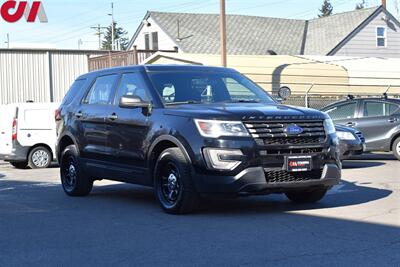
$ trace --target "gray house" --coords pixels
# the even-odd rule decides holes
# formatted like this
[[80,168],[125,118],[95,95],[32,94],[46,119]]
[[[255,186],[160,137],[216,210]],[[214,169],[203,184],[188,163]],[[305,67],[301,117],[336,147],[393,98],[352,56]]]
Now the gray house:
[[[382,6],[370,8],[335,14],[328,17],[305,20],[275,18],[237,15],[227,15],[227,28],[228,54],[235,55],[266,55],[270,54],[287,55],[325,55],[350,56],[400,57],[400,22]],[[139,49],[166,50],[172,50],[176,48],[182,53],[218,54],[220,50],[219,37],[219,14],[204,14],[157,12],[149,11],[136,31],[129,45],[130,50],[135,46]]]

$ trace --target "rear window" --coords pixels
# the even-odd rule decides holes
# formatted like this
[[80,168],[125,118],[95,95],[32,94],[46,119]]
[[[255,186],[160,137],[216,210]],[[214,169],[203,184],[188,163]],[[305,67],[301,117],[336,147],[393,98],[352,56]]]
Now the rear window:
[[81,80],[76,80],[72,85],[65,96],[63,100],[62,105],[66,105],[70,104],[75,97],[78,93],[78,92],[82,90],[84,83],[85,85],[86,79],[79,79]]

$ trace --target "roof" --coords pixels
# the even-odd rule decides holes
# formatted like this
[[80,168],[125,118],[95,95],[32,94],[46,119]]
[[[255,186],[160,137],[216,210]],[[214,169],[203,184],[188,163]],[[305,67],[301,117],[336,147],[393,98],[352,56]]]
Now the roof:
[[380,7],[374,7],[372,8],[367,8],[336,14],[326,17],[310,20],[308,25],[306,45],[305,48],[305,54],[320,55],[326,55],[338,45],[343,40],[348,36],[364,22],[374,14]]
[[[227,15],[227,54],[244,55],[265,55],[270,54],[270,50],[280,55],[299,55],[303,54],[326,55],[337,46],[358,27],[375,13],[384,8],[380,6],[331,15],[332,16],[310,20],[304,20],[238,15]],[[176,13],[149,11],[144,18],[151,17],[177,44],[184,53],[218,54],[220,50],[219,33],[219,14]],[[131,40],[130,47],[142,28],[142,23]],[[186,38],[178,42],[178,20],[180,27],[180,38]]]

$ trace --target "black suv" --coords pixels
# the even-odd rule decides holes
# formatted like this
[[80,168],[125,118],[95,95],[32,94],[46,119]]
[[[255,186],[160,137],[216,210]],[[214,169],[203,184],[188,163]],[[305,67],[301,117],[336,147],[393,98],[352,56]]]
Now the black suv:
[[360,98],[356,99],[350,96],[347,100],[337,102],[323,108],[322,110],[329,114],[332,119],[335,123],[353,127],[362,132],[364,136],[366,145],[365,151],[392,151],[396,157],[400,160],[400,99],[390,99],[385,97],[379,98]]
[[315,202],[321,199],[329,189],[340,181],[341,167],[338,152],[338,142],[332,120],[325,114],[317,110],[283,106],[277,103],[260,87],[234,70],[225,68],[194,66],[149,65],[109,69],[83,75],[77,79],[65,97],[57,114],[58,126],[58,157],[61,168],[61,180],[64,191],[71,196],[82,196],[90,193],[94,180],[108,179],[154,187],[156,195],[163,209],[170,213],[186,213],[194,210],[198,205],[200,196],[213,194],[233,196],[255,194],[285,193],[290,200],[297,202]]

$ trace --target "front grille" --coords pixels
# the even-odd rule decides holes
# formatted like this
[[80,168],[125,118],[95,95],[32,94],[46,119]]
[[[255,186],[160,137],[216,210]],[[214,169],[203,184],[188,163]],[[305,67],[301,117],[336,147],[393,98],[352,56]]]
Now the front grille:
[[313,148],[304,148],[284,149],[275,149],[261,150],[260,153],[261,156],[276,155],[285,155],[304,154],[310,154],[321,153],[324,151],[323,147],[317,147]]
[[[298,145],[321,144],[326,140],[326,136],[324,128],[323,121],[319,120],[320,121],[296,121],[274,122],[254,121],[244,122],[246,127],[256,141],[258,145],[262,146],[281,145]],[[291,135],[285,132],[285,129],[291,125],[296,125],[302,128],[303,132],[295,135]]]
[[318,170],[306,172],[291,172],[280,170],[275,170],[271,171],[267,171],[265,172],[268,183],[283,183],[296,182],[300,182],[314,180],[318,180],[320,179],[322,174],[322,170]]
[[356,134],[361,141],[364,142],[365,142],[365,138],[361,132],[356,132]]

